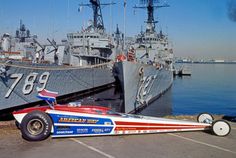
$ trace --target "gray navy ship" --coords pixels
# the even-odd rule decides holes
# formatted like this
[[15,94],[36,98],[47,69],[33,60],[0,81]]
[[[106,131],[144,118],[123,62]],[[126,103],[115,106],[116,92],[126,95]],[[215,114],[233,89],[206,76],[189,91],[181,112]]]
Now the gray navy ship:
[[166,91],[171,87],[173,80],[172,64],[173,56],[173,51],[169,43],[167,35],[164,35],[162,31],[157,32],[155,27],[156,22],[154,19],[154,10],[163,7],[170,7],[167,4],[163,5],[159,5],[152,0],[148,0],[146,1],[142,1],[142,5],[134,7],[137,8],[147,9],[148,16],[146,28],[146,32],[142,32],[136,36],[135,41],[129,45],[129,49],[127,54],[121,54],[117,56],[117,61],[115,64],[114,74],[116,75],[120,82],[122,88],[123,94],[124,104],[125,108],[124,111],[128,113],[132,113],[141,108],[149,104],[153,101],[158,98]]
[[70,33],[67,34],[67,40],[62,41],[62,44],[58,45],[53,41],[47,40],[51,43],[48,45],[41,45],[37,40],[37,36],[31,36],[30,32],[22,22],[14,37],[8,34],[4,34],[1,39],[0,64],[0,110],[9,109],[30,104],[37,103],[40,101],[36,97],[39,91],[45,89],[58,92],[60,97],[68,96],[75,93],[80,94],[90,90],[100,89],[111,86],[115,80],[111,69],[112,65],[110,64],[112,53],[114,48],[111,37],[105,33],[102,16],[100,1],[98,0],[90,0],[90,4],[86,5],[93,7],[94,21],[85,29],[80,32]]

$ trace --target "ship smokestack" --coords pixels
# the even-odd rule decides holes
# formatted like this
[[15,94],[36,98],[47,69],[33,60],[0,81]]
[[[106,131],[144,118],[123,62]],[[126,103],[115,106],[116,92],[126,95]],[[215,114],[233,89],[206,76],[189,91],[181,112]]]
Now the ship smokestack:
[[233,21],[234,22],[236,22],[236,0],[230,0],[228,3],[228,13],[229,19]]

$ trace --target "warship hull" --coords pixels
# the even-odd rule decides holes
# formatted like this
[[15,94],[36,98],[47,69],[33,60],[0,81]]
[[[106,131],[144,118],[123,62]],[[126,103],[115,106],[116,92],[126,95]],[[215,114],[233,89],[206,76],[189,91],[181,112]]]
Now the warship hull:
[[67,96],[71,94],[83,92],[100,87],[112,85],[115,80],[112,73],[107,64],[91,66],[92,67],[78,67],[60,66],[56,65],[52,66],[39,65],[35,64],[7,64],[0,63],[0,67],[1,67],[7,71],[0,73],[0,110],[8,109],[9,108],[13,108],[24,105],[40,101],[36,96],[40,90],[47,89],[53,91],[59,92],[59,97]]
[[157,99],[166,91],[171,87],[173,80],[173,74],[171,70],[166,68],[158,68],[152,65],[137,63],[126,61],[122,61],[115,63],[115,75],[118,79],[120,83],[123,92],[124,106],[124,112],[129,113],[133,113],[137,110],[147,105],[153,101]]

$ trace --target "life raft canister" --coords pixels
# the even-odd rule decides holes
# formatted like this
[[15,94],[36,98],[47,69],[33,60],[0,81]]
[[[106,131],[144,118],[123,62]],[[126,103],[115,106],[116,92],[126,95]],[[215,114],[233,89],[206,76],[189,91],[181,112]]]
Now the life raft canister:
[[125,61],[126,60],[126,56],[123,54],[121,54],[116,57],[117,61]]

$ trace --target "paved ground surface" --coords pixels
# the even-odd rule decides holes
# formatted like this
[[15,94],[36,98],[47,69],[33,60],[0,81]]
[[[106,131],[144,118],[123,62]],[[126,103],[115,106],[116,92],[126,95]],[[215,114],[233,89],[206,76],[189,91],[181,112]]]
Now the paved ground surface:
[[121,136],[86,137],[56,139],[48,138],[47,140],[39,142],[28,142],[22,139],[20,132],[15,128],[11,126],[0,126],[0,158],[48,158],[46,157],[67,158],[132,158],[181,158],[236,158],[236,123],[231,123],[232,129],[231,134],[226,137],[219,137],[203,132],[168,133],[162,134],[137,135]]

